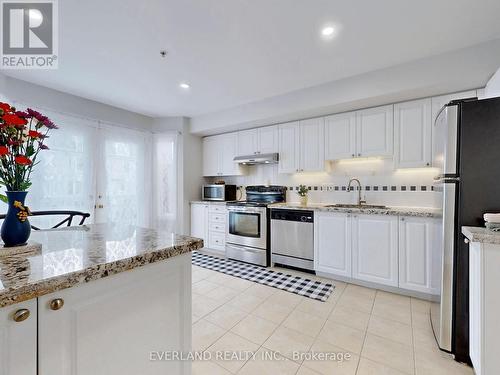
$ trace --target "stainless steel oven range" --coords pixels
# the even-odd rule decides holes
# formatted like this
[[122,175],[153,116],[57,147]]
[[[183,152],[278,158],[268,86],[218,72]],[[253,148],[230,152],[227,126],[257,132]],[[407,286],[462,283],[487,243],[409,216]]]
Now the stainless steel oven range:
[[286,187],[278,186],[248,186],[246,189],[246,201],[242,201],[228,202],[226,205],[228,214],[226,233],[226,257],[264,266],[268,266],[270,262],[269,245],[270,218],[268,205],[273,203],[284,202],[286,195]]

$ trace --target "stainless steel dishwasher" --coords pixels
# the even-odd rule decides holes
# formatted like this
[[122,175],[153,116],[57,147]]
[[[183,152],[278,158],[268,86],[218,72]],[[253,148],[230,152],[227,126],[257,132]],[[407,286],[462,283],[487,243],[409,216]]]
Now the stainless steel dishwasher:
[[285,209],[271,209],[271,263],[286,265],[308,270],[314,270],[314,242],[313,238],[314,228],[314,211]]

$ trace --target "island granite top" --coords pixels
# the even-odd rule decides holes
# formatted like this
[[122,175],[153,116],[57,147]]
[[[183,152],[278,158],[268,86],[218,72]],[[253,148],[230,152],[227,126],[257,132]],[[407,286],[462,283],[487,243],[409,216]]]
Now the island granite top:
[[326,204],[310,204],[306,206],[303,206],[297,203],[278,203],[268,206],[273,209],[289,209],[308,210],[324,212],[353,213],[378,215],[423,217],[436,218],[442,217],[442,210],[430,208],[412,207],[394,207],[376,208],[364,207],[360,208],[352,207],[348,208],[342,207],[330,207]]
[[470,242],[474,242],[485,243],[489,244],[500,245],[500,232],[495,232],[488,229],[484,227],[474,227],[462,226],[462,233],[468,238]]
[[98,279],[177,256],[203,247],[203,240],[156,230],[137,227],[107,224],[93,224],[82,226],[32,232],[30,242],[23,253],[14,254],[0,246],[0,308],[84,283]]

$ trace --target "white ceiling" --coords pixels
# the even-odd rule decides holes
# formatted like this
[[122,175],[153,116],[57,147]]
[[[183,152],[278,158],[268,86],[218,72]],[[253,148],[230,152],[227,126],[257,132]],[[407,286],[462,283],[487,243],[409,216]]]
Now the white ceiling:
[[[351,0],[146,0],[65,0],[59,1],[60,35],[59,69],[55,71],[4,71],[8,75],[83,97],[151,116],[194,116],[210,113],[336,80],[469,46],[500,37],[500,1],[496,0]],[[319,36],[321,27],[330,22],[339,30],[336,38],[325,43]],[[192,86],[188,93],[178,88],[181,81],[189,82]],[[168,58],[161,59],[159,50],[168,49]]]

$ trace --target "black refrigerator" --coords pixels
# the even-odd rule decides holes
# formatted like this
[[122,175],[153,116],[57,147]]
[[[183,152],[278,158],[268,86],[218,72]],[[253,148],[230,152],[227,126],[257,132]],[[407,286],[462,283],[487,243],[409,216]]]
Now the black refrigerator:
[[435,178],[434,189],[443,208],[442,228],[436,251],[441,251],[441,263],[433,266],[438,267],[441,277],[441,292],[440,299],[431,305],[431,322],[438,345],[441,349],[454,354],[457,361],[470,363],[469,352],[469,247],[461,233],[461,226],[484,226],[483,216],[484,212],[500,212],[500,98],[479,100],[473,98],[463,100],[453,101],[444,106],[436,120],[433,130],[433,165],[439,169],[439,173]]

